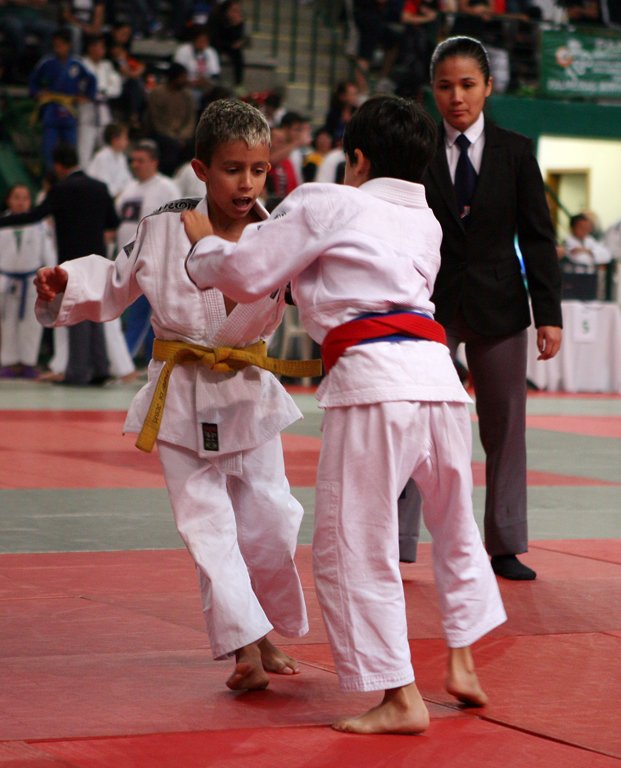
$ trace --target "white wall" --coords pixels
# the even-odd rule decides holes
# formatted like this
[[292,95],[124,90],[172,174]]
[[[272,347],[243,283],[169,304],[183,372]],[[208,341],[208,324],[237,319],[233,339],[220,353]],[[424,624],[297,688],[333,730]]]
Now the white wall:
[[[544,180],[548,172],[568,171],[590,169],[589,198],[586,205],[587,209],[597,214],[604,229],[621,218],[621,140],[578,139],[549,136],[541,136],[538,145],[538,159]],[[579,212],[571,210],[571,214]]]

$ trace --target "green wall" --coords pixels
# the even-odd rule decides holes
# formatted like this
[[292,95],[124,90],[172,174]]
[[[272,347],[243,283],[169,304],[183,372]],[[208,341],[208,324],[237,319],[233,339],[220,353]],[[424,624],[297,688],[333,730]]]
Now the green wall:
[[[500,126],[526,135],[537,141],[541,134],[583,138],[616,139],[621,140],[621,104],[604,105],[587,102],[529,98],[508,95],[494,94],[487,101],[486,114]],[[438,117],[430,90],[425,91],[425,106]]]

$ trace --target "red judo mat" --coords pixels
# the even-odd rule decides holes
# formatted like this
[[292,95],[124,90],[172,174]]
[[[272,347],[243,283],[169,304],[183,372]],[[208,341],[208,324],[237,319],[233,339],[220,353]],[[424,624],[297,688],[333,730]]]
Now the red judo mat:
[[[0,768],[379,768],[454,768],[621,768],[621,539],[534,541],[523,560],[539,572],[536,582],[499,582],[509,619],[474,647],[479,674],[491,702],[483,709],[462,709],[443,689],[446,650],[442,641],[429,545],[421,544],[417,564],[402,566],[412,653],[418,684],[431,713],[431,726],[423,736],[356,736],[337,733],[328,726],[338,717],[362,712],[378,701],[378,694],[342,694],[314,593],[309,545],[298,547],[297,561],[305,589],[311,630],[307,636],[281,645],[300,661],[302,673],[293,677],[273,676],[266,692],[231,693],[224,685],[231,663],[212,661],[204,629],[194,567],[185,550],[0,555]],[[122,411],[2,411],[0,418],[0,488],[9,492],[32,489],[162,489],[163,485],[157,453],[145,454],[134,449],[134,436],[121,437]],[[619,417],[529,416],[529,428],[610,440],[621,437]],[[288,475],[293,487],[314,485],[320,438],[287,432],[283,437]],[[588,476],[530,470],[529,485],[604,487],[621,484],[592,470]],[[475,484],[483,485],[483,467],[474,463]]]
[[500,582],[509,621],[476,645],[475,658],[491,703],[482,710],[464,710],[442,689],[446,652],[442,642],[432,577],[430,545],[422,545],[419,563],[401,568],[408,608],[412,653],[419,687],[430,709],[432,725],[424,735],[413,737],[380,736],[364,737],[334,733],[328,726],[336,717],[362,712],[377,701],[377,694],[343,694],[339,688],[314,593],[308,545],[299,548],[298,563],[306,591],[312,630],[307,637],[283,647],[299,659],[303,673],[293,677],[272,676],[268,691],[236,694],[223,686],[231,664],[212,661],[202,623],[193,565],[184,550],[13,555],[0,556],[0,606],[2,611],[0,712],[0,766],[150,767],[239,766],[274,768],[338,766],[434,766],[544,766],[621,766],[621,731],[617,706],[621,687],[621,541],[535,542],[525,560],[540,572],[535,583]]

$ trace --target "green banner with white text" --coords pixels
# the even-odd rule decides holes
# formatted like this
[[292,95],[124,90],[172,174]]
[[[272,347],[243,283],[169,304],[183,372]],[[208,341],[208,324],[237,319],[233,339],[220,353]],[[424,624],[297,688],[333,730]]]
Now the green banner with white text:
[[621,99],[621,34],[608,29],[586,30],[579,31],[561,30],[544,30],[542,34],[540,90],[541,95],[563,98],[604,99]]

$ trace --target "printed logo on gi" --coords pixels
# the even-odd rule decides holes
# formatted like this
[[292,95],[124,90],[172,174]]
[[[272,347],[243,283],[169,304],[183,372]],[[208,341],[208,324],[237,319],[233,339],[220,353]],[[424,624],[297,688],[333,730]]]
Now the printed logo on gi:
[[203,442],[203,449],[206,451],[219,451],[218,425],[213,423],[201,423]]
[[166,203],[149,215],[156,215],[165,212],[182,212],[188,210],[192,210],[201,202],[202,198],[185,198],[183,199],[179,199]]

